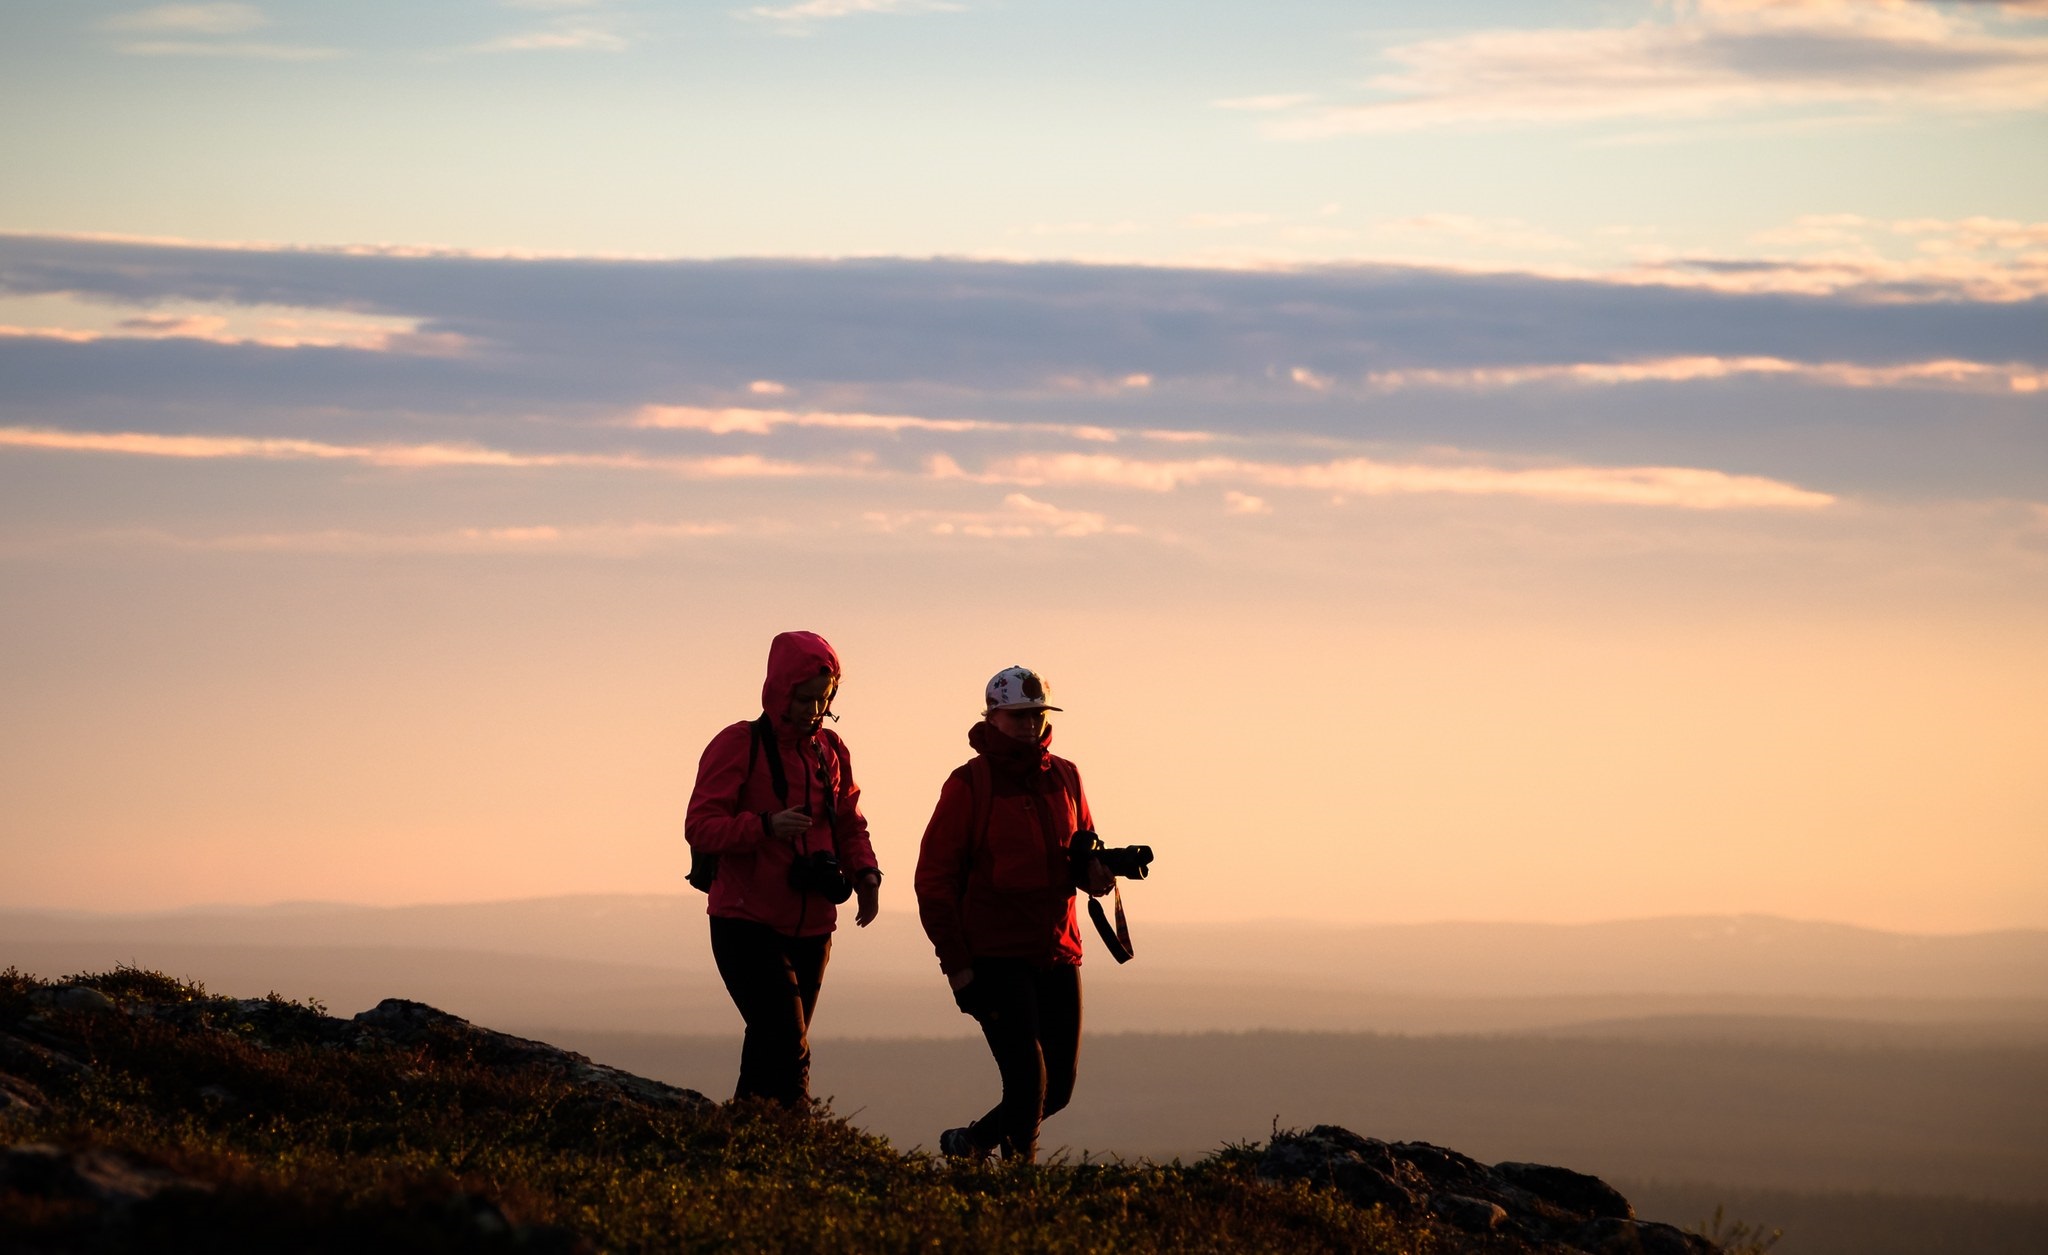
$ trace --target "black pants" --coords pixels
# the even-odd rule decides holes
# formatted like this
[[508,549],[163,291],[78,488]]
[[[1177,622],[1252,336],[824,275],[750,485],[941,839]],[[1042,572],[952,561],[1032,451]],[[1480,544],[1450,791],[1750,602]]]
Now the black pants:
[[717,969],[746,1026],[735,1099],[764,1098],[797,1108],[807,1102],[810,1061],[807,1033],[830,953],[831,935],[792,938],[758,922],[713,916],[710,920],[711,945]]
[[1040,965],[1014,958],[975,958],[973,982],[963,992],[964,1005],[978,1021],[997,1064],[1002,1082],[1001,1102],[969,1127],[969,1135],[984,1149],[1001,1149],[1007,1159],[1035,1160],[1040,1122],[1064,1108],[1071,1099],[1076,1077],[1082,1017],[1079,967],[1065,964]]

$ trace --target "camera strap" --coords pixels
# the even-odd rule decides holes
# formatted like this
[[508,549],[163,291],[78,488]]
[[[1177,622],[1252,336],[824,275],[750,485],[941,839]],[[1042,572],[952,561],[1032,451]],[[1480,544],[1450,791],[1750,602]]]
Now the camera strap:
[[[1089,915],[1106,948],[1120,965],[1129,962],[1134,954],[1119,886],[1113,882],[1114,911],[1115,923],[1112,927],[1099,899],[1091,895],[1088,899]],[[1081,815],[1082,797],[1078,775],[1070,764],[1055,758],[1063,786],[1069,794],[1077,823]],[[1101,845],[1100,837],[1093,837],[1096,847]]]
[[1105,946],[1120,965],[1129,962],[1134,954],[1119,888],[1113,887],[1115,924],[1113,931],[1099,899],[1091,896],[1088,903],[1090,916]]

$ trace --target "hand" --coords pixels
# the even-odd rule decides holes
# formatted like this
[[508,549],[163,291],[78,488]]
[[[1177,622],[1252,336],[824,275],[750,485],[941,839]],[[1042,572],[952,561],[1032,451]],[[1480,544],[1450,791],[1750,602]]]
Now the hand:
[[975,973],[969,966],[947,975],[953,993],[957,993],[973,982]]
[[1086,890],[1091,896],[1099,897],[1112,891],[1115,887],[1115,876],[1098,858],[1092,858],[1088,861]]
[[873,875],[863,874],[855,880],[855,892],[857,903],[856,924],[864,928],[874,920],[878,913],[879,879]]
[[813,820],[802,808],[791,808],[769,816],[769,825],[772,835],[779,839],[791,839],[803,836],[811,828]]

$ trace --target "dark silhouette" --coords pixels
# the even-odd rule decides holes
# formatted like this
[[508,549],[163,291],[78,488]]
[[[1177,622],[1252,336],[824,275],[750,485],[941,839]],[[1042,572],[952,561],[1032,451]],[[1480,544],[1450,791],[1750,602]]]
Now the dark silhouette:
[[1076,888],[1108,893],[1115,881],[1098,858],[1072,856],[1078,833],[1092,837],[1093,821],[1075,764],[1050,754],[1050,691],[1040,676],[1024,667],[1000,671],[985,687],[985,717],[968,731],[976,757],[949,775],[922,842],[916,878],[920,915],[961,1010],[977,1019],[1000,1071],[1003,1098],[978,1121],[943,1132],[939,1148],[950,1156],[976,1158],[995,1152],[1028,1162],[1035,1158],[1040,1122],[1068,1104],[1075,1080],[1082,1018],[1080,972],[1082,948],[1074,907]]
[[735,1098],[762,1098],[796,1108],[809,1102],[809,1030],[829,957],[838,904],[858,893],[857,924],[865,927],[877,915],[880,878],[846,745],[824,726],[842,672],[838,657],[822,636],[788,631],[773,638],[758,720],[732,724],[714,737],[702,756],[684,827],[693,859],[689,882],[709,894],[710,939],[717,970],[747,1025]]

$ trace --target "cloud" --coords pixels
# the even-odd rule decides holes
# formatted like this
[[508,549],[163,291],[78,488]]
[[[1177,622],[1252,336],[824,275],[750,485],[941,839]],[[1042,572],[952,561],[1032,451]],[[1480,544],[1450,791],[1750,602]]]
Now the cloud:
[[257,6],[244,3],[202,3],[198,4],[169,4],[111,15],[99,22],[101,29],[130,32],[223,35],[239,34],[269,25],[271,20]]
[[1260,212],[1221,212],[1217,213],[1196,213],[1187,215],[1183,220],[1184,225],[1196,229],[1233,229],[1271,223],[1274,219],[1273,215]]
[[471,46],[470,51],[482,53],[572,51],[622,52],[630,48],[630,42],[625,36],[606,26],[586,23],[576,23],[502,36]]
[[1915,300],[1939,291],[1989,301],[2028,301],[2048,295],[2048,223],[1978,216],[1955,219],[1878,220],[1851,214],[1805,215],[1783,226],[1754,234],[1755,244],[1799,250],[1793,256],[1685,256],[1643,251],[1643,260],[1614,276],[1617,280],[1706,287],[1729,292],[1825,293],[1860,290],[1879,300]]
[[62,430],[0,426],[0,447],[51,452],[109,454],[187,460],[320,461],[352,462],[392,469],[482,468],[515,470],[577,468],[659,472],[704,479],[751,478],[782,479],[860,474],[858,466],[796,463],[750,455],[685,458],[626,453],[559,452],[530,453],[455,443],[377,444],[350,445],[296,438]]
[[1225,509],[1227,513],[1238,515],[1272,514],[1272,508],[1264,499],[1235,490],[1227,490],[1224,495]]
[[1074,221],[1055,223],[1034,223],[1022,229],[1024,233],[1035,236],[1115,236],[1144,234],[1152,229],[1147,225],[1128,220],[1106,223],[1099,223],[1092,221]]
[[[491,390],[490,374],[520,379],[514,395],[532,395],[517,363],[541,364],[583,396],[658,401],[663,390],[700,395],[707,381],[737,391],[760,379],[808,389],[825,380],[876,385],[903,378],[987,390],[1037,389],[1054,379],[1101,382],[1076,394],[1165,396],[1176,378],[1234,376],[1253,381],[1294,365],[1336,378],[1386,370],[1715,356],[1878,364],[1947,359],[2048,364],[2035,295],[2048,295],[2048,261],[1932,250],[1905,264],[1882,258],[1649,257],[1619,273],[1564,278],[1384,265],[1241,272],[1160,267],[893,260],[700,262],[369,255],[321,250],[193,247],[0,234],[0,290],[23,296],[58,293],[110,305],[202,304],[210,314],[238,303],[396,320],[422,334],[458,334],[485,348],[464,387]],[[1911,244],[2031,239],[2040,223],[1908,224],[1887,234]]]
[[717,408],[654,405],[643,407],[629,422],[633,427],[692,430],[721,435],[737,433],[765,435],[783,427],[895,433],[909,431],[947,433],[990,432],[1048,434],[1086,441],[1115,442],[1124,434],[1102,426],[1041,423],[1020,423],[965,419],[940,419],[917,416],[818,411],[803,412],[739,407]]
[[1316,98],[1310,93],[1279,93],[1219,99],[1211,102],[1213,107],[1230,110],[1265,112],[1292,109],[1312,102]]
[[340,49],[330,47],[232,41],[211,42],[174,40],[129,42],[119,46],[119,51],[128,55],[158,57],[204,57],[253,60],[293,61],[311,61],[332,59],[344,55]]
[[342,55],[338,48],[218,38],[245,34],[273,24],[269,16],[258,6],[243,3],[166,4],[110,15],[97,23],[100,29],[124,35],[158,37],[131,39],[116,46],[125,55],[161,57],[206,57],[259,60],[304,61],[328,59]]
[[[640,466],[743,452],[817,476],[831,472],[889,483],[937,453],[981,472],[1002,456],[1120,453],[1137,462],[1196,460],[1214,451],[1280,466],[1366,455],[1381,465],[1433,465],[1432,446],[1463,449],[1506,470],[1536,464],[1720,468],[1849,495],[1940,483],[1942,491],[2027,492],[2030,387],[2048,372],[2047,298],[1983,299],[1957,284],[1796,292],[1744,290],[1759,270],[1777,277],[1797,259],[1653,259],[1645,267],[1695,266],[1735,281],[1731,291],[1628,279],[1367,266],[1230,271],[1166,267],[889,259],[703,261],[503,257],[307,249],[217,248],[0,234],[0,317],[35,334],[0,336],[0,420],[20,429],[299,439],[348,450],[427,445]],[[1834,224],[1917,255],[1923,243],[2031,248],[2031,223],[1956,219],[1939,223]],[[321,321],[391,329],[387,351],[361,352],[337,329],[308,344]],[[1253,476],[1210,485],[1280,502],[1283,486]],[[299,329],[267,326],[269,309],[297,310]],[[225,329],[178,320],[194,315],[230,317]]]
[[[1834,496],[1757,476],[1735,475],[1703,468],[1568,466],[1507,468],[1478,465],[1393,464],[1368,458],[1350,458],[1318,463],[1287,464],[1218,457],[1176,461],[1146,461],[1105,454],[1066,453],[997,458],[971,479],[992,483],[1090,485],[1165,493],[1183,486],[1235,482],[1262,486],[1371,496],[1427,494],[1528,497],[1568,503],[1673,507],[1697,510],[1762,509],[1818,509],[1835,503]],[[934,464],[929,472],[943,479],[960,473],[958,469]]]
[[801,0],[797,3],[775,6],[757,6],[738,11],[740,16],[771,23],[792,34],[807,34],[816,22],[855,16],[883,14],[906,14],[963,11],[967,6],[947,0]]
[[1376,99],[1297,110],[1269,125],[1271,135],[1293,139],[1449,127],[1520,127],[1665,117],[1704,117],[1766,108],[1850,106],[1916,110],[2019,111],[2048,105],[2048,39],[1996,29],[1973,14],[1910,0],[1704,0],[1672,4],[1667,17],[1628,26],[1586,29],[1498,29],[1397,45],[1384,51],[1396,68],[1370,79]]
[[[1429,494],[1513,496],[1572,502],[1710,509],[1815,508],[1831,504],[1834,497],[1763,478],[1685,467],[1542,467],[1518,469],[1471,465],[1403,465],[1356,457],[1317,463],[1281,463],[1222,457],[1165,461],[1068,452],[997,457],[973,474],[941,454],[927,460],[927,477],[1024,486],[1063,484],[1163,492],[1210,482],[1364,495]],[[566,468],[663,473],[698,479],[787,479],[868,474],[859,464],[799,463],[750,455],[685,458],[630,452],[526,452],[448,443],[347,445],[299,438],[57,430],[0,426],[0,447],[41,452],[105,454],[182,460],[303,461],[347,462],[398,470],[451,469],[528,470]],[[972,521],[974,526],[1036,528],[1057,535],[1095,534],[1108,526],[1100,515],[1067,512],[1015,492],[1004,499],[1010,522]],[[1231,513],[1265,513],[1265,501],[1233,489],[1225,498]],[[926,519],[924,512],[877,516],[903,521]],[[962,518],[933,516],[925,521],[965,527]]]
[[[460,353],[471,346],[460,335],[422,331],[416,319],[274,305],[241,305],[214,303],[180,308],[155,305],[149,311],[86,326],[0,326],[0,337],[55,339],[76,344],[113,340],[188,340],[227,346],[257,346],[282,349],[320,347],[382,353],[441,355]],[[58,307],[46,310],[47,317],[60,320],[77,310]]]
[[1380,220],[1370,225],[1369,230],[1373,235],[1418,238],[1447,238],[1465,244],[1522,251],[1560,251],[1576,249],[1580,245],[1568,238],[1536,228],[1520,219],[1439,213]]
[[1418,370],[1373,372],[1366,377],[1367,384],[1385,390],[1426,387],[1487,391],[1539,384],[1613,385],[1643,383],[1684,383],[1752,375],[1787,377],[1818,385],[1852,388],[1891,388],[1909,385],[1943,385],[1968,389],[2032,393],[2048,388],[2048,372],[2020,363],[1990,363],[1953,359],[1870,366],[1839,362],[1804,363],[1766,356],[1731,358],[1696,356],[1625,362],[1564,363],[1460,370]]
[[452,555],[563,555],[628,556],[742,534],[745,529],[734,523],[718,521],[649,522],[573,525],[472,526],[426,532],[394,532],[341,529],[229,533],[197,535],[154,529],[104,531],[66,539],[70,543],[155,547],[194,551],[261,554],[372,555],[437,554]]
[[1014,492],[1005,496],[1002,510],[984,512],[927,510],[868,511],[861,518],[871,529],[890,534],[919,533],[937,536],[961,536],[980,539],[1077,538],[1105,535],[1139,535],[1142,529],[1126,524],[1114,524],[1102,513],[1067,509]]

